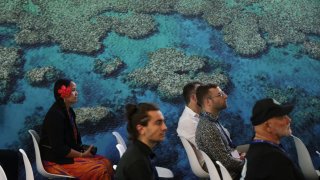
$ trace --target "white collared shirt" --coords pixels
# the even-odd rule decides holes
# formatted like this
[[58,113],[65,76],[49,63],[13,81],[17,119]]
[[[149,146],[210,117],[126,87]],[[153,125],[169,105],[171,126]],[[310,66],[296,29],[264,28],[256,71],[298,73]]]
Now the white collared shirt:
[[195,134],[196,130],[199,120],[199,114],[196,113],[189,108],[190,107],[185,106],[185,108],[182,114],[179,119],[178,126],[177,130],[178,136],[181,136],[185,138],[189,141],[196,147],[197,147],[195,141]]
[[195,134],[199,120],[199,114],[196,113],[188,107],[186,105],[185,108],[182,114],[179,119],[178,126],[177,130],[178,136],[182,136],[194,145],[194,149],[199,162],[201,166],[203,166],[205,162],[201,153],[198,149],[195,140]]

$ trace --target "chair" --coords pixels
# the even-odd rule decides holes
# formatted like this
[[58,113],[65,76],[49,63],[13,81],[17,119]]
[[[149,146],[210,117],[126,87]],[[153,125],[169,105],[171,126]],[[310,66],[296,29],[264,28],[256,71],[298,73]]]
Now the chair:
[[238,152],[245,153],[247,152],[250,146],[250,144],[244,144],[237,146],[236,149]]
[[220,176],[216,167],[213,162],[208,155],[204,152],[200,150],[201,154],[202,154],[206,164],[207,168],[209,172],[209,176],[211,180],[221,180]]
[[232,178],[230,174],[223,164],[219,161],[217,161],[215,162],[219,165],[222,176],[222,179],[225,180],[232,180]]
[[0,166],[0,180],[7,180],[6,174],[5,173],[1,165]]
[[198,177],[201,178],[209,178],[209,174],[202,168],[196,155],[195,150],[192,146],[188,140],[183,137],[179,136],[186,152],[192,172]]
[[306,179],[314,180],[318,180],[320,175],[320,172],[315,169],[310,156],[309,152],[306,147],[304,143],[297,137],[293,135],[291,135],[293,138],[296,148],[298,158],[298,162],[302,172],[304,175]]
[[[115,131],[111,133],[116,137],[116,139],[118,144],[116,146],[117,150],[118,149],[120,157],[121,158],[125,151],[126,151],[127,147],[124,140],[120,134],[117,132]],[[166,168],[160,167],[155,166],[157,167],[155,167],[157,171],[159,177],[164,178],[173,178],[174,176],[171,170]],[[112,167],[115,169],[116,169],[116,166]]]
[[246,178],[247,166],[247,159],[245,159],[245,162],[243,168],[241,172],[241,176],[240,180],[244,180],[245,176]]
[[115,137],[117,141],[117,143],[122,145],[126,151],[127,147],[126,144],[124,140],[120,134],[118,132],[114,131],[112,133]]
[[126,150],[122,144],[117,144],[116,147],[118,149],[120,157],[120,159]]
[[[119,153],[120,159],[124,153],[126,149],[124,148],[122,144],[117,144],[116,147]],[[117,166],[118,165],[113,165],[113,169],[116,170]]]
[[19,150],[22,155],[25,168],[26,176],[26,180],[34,180],[34,177],[32,167],[28,157],[23,149],[19,149]]
[[49,179],[58,178],[74,178],[73,176],[63,175],[49,173],[44,169],[41,158],[40,151],[38,143],[40,140],[39,136],[36,131],[35,131],[31,129],[28,131],[32,137],[35,151],[36,164],[37,170],[41,175]]
[[173,178],[174,176],[174,175],[170,169],[165,168],[156,166],[157,167],[155,167],[159,176],[159,177],[164,178]]

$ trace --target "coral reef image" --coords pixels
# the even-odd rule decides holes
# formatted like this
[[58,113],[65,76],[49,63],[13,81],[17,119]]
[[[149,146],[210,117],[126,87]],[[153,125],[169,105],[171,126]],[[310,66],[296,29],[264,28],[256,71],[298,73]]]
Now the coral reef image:
[[[310,153],[315,168],[320,168],[320,157],[316,153],[320,149],[320,0],[314,0],[148,0],[0,0],[0,149],[25,149],[32,163],[35,164],[32,140],[27,130],[33,129],[40,133],[44,116],[54,101],[53,85],[56,80],[64,77],[72,79],[77,85],[78,101],[74,106],[80,133],[85,144],[94,144],[98,149],[98,153],[108,158],[116,165],[120,160],[113,131],[119,132],[128,143],[126,128],[127,124],[124,107],[128,103],[151,102],[158,104],[164,116],[168,129],[165,140],[155,147],[156,165],[172,170],[175,179],[197,179],[191,170],[186,153],[176,131],[179,118],[185,106],[182,95],[183,86],[192,81],[218,84],[228,96],[228,106],[220,115],[223,124],[229,131],[235,145],[250,143],[253,133],[250,119],[253,105],[258,100],[269,96],[283,103],[291,103],[296,106],[290,115],[293,134],[303,140]],[[291,137],[285,137],[282,143],[292,159],[298,164],[297,154]],[[41,175],[34,169],[35,179],[42,179]]]

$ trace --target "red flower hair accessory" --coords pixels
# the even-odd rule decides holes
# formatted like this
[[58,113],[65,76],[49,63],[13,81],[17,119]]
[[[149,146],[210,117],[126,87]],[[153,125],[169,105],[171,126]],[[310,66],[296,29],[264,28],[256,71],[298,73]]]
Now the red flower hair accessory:
[[58,90],[58,94],[59,93],[61,98],[65,98],[70,96],[72,91],[71,87],[69,87],[71,86],[67,87],[64,85],[62,85],[60,89]]

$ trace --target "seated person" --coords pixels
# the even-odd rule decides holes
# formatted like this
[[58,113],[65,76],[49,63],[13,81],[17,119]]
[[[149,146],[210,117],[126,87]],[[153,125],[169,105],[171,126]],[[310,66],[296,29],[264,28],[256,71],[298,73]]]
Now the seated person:
[[247,162],[247,170],[244,179],[249,180],[261,179],[266,180],[281,180],[285,179],[296,180],[302,180],[304,178],[299,168],[294,164],[280,144],[280,139],[286,136],[290,136],[292,132],[290,127],[291,121],[290,117],[288,115],[293,109],[293,105],[282,105],[274,99],[268,98],[257,101],[253,108],[252,113],[251,122],[254,127],[255,135],[246,156]]
[[198,148],[207,154],[213,162],[219,161],[226,167],[233,179],[239,179],[240,175],[244,162],[244,157],[239,155],[234,146],[230,138],[228,133],[225,129],[220,123],[219,115],[220,111],[221,111],[227,107],[227,100],[228,96],[215,84],[208,84],[206,85],[199,86],[196,93],[198,102],[201,105],[202,111],[200,114],[200,119],[196,131],[196,141]]
[[199,120],[199,114],[201,110],[201,107],[197,104],[196,93],[196,88],[203,84],[197,81],[186,84],[183,89],[183,97],[185,101],[186,105],[184,110],[182,114],[179,119],[177,130],[178,136],[183,137],[188,140],[192,144],[199,162],[202,167],[204,167],[204,160],[199,150],[197,150],[197,146],[195,140],[195,133]]
[[152,150],[156,144],[164,140],[167,129],[162,113],[156,105],[148,103],[140,103],[136,105],[132,104],[126,105],[127,119],[128,119],[127,130],[129,135],[129,139],[133,142],[128,148],[121,158],[116,170],[115,179],[118,180],[150,180],[159,179],[157,172],[153,163],[153,159],[155,155]]
[[111,180],[113,176],[113,170],[111,162],[107,159],[101,156],[92,154],[93,145],[85,150],[82,146],[81,137],[77,127],[75,114],[71,105],[77,102],[77,98],[78,94],[75,82],[68,79],[58,79],[54,86],[54,96],[56,100],[47,113],[44,120],[39,144],[44,167],[48,173],[68,175],[76,177],[78,179],[96,179]]

